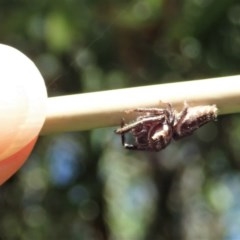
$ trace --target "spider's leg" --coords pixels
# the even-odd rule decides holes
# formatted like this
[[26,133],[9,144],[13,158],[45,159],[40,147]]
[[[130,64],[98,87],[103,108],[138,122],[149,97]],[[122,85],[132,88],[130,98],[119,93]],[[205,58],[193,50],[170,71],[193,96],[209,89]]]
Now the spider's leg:
[[129,132],[131,129],[132,128],[128,126],[130,125],[125,125],[125,121],[124,118],[121,118],[121,127],[113,131],[117,134],[121,134]]
[[121,134],[121,138],[122,146],[123,146],[128,149],[131,149],[135,147],[134,145],[128,144],[125,142],[125,134],[126,132],[132,130],[130,129],[126,130],[128,131],[121,130],[124,128],[125,124],[124,118],[122,118],[121,121],[121,128],[116,130],[115,129],[115,133],[119,133]]
[[124,118],[122,118],[121,121],[121,128],[120,128],[116,130],[115,129],[115,133],[121,134],[121,138],[122,146],[126,148],[127,149],[134,150],[138,150],[138,147],[135,145],[126,143],[125,137],[125,133],[130,132],[128,131],[132,130],[133,127],[129,126],[131,127],[127,127],[127,125],[124,129],[125,123]]
[[121,134],[121,138],[122,146],[125,146],[125,134]]
[[[121,120],[121,128],[119,129],[114,132],[118,133],[116,132],[119,130],[120,135],[121,133],[121,138],[122,146],[123,146],[128,149],[131,149],[135,147],[134,145],[128,144],[125,142],[125,135],[126,131],[121,131],[122,128],[123,130],[125,123],[125,122],[123,118]],[[129,131],[131,130],[130,128]]]
[[179,114],[179,116],[177,116],[177,120],[175,117],[175,124],[173,124],[177,127],[179,124],[180,126],[185,116],[187,115],[188,109],[189,108],[187,104],[184,104],[184,108],[183,109]]
[[162,103],[168,106],[167,107],[171,112],[173,108],[171,103],[164,102],[160,101],[160,103]]
[[121,128],[123,128],[125,124],[125,122],[124,118],[121,118]]
[[168,109],[169,112],[174,112],[174,110],[172,104],[167,102],[160,101],[161,106],[163,104],[167,106],[166,109]]
[[164,103],[167,105],[166,116],[167,114],[167,119],[168,123],[172,125],[173,126],[175,122],[176,116],[176,110],[173,108],[171,103]]
[[[124,147],[125,141],[125,133],[123,132],[121,132],[121,138],[122,144]],[[124,118],[122,118],[121,121],[121,128],[119,129],[122,129],[124,127],[125,123]],[[114,131],[116,132],[114,133],[117,133],[117,130],[120,130],[118,129]]]
[[114,131],[117,134],[127,133],[127,132],[131,131],[131,130],[139,125],[147,124],[150,123],[157,122],[161,121],[160,122],[164,120],[164,116],[150,116],[146,117],[146,116],[142,118],[141,118],[138,120],[134,122],[127,124],[125,124],[124,119],[122,119],[121,126],[122,127]]
[[159,108],[138,108],[129,110],[125,111],[128,113],[134,112],[143,113],[155,115],[160,115],[165,113],[166,111],[165,109]]
[[188,135],[191,135],[189,134],[182,136],[181,135],[181,130],[182,124],[188,112],[189,107],[188,106],[186,102],[184,103],[184,107],[183,109],[179,114],[179,116],[175,117],[175,118],[174,122],[175,121],[173,129],[174,129],[174,132],[173,137],[176,141],[177,140]]

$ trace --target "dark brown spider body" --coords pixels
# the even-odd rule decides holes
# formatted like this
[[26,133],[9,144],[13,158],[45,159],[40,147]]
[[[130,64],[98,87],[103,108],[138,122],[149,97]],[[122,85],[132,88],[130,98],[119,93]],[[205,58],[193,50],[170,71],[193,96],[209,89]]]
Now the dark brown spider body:
[[[135,121],[129,124],[125,124],[124,120],[122,120],[121,128],[117,129],[114,133],[121,134],[122,144],[125,148],[133,150],[158,151],[162,150],[170,143],[172,139],[177,140],[192,134],[195,130],[202,126],[210,121],[215,120],[217,116],[217,109],[215,105],[199,106],[193,107],[189,107],[186,103],[182,111],[178,113],[174,110],[170,104],[167,104],[167,108],[139,108],[132,110],[126,112],[134,112],[142,114],[137,117]],[[129,144],[125,142],[125,134],[131,133],[135,140],[135,144]]]

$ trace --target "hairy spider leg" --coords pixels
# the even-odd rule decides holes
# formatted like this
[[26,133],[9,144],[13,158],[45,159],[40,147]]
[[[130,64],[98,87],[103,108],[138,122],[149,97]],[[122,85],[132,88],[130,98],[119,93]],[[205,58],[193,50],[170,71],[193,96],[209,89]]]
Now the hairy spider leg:
[[139,108],[127,110],[126,112],[129,113],[133,112],[146,113],[146,115],[150,114],[154,115],[169,114],[169,113],[171,114],[173,113],[173,109],[171,104],[170,103],[166,103],[167,107],[167,109],[161,108]]
[[175,117],[174,127],[173,125],[174,129],[174,133],[175,131],[178,135],[180,131],[180,127],[183,121],[183,120],[187,114],[188,110],[188,106],[185,102],[183,110],[180,112],[178,117],[176,119]]
[[[160,120],[165,119],[166,114],[168,117],[168,118],[173,118],[173,120],[171,119],[170,122],[171,124],[174,120],[174,116],[172,108],[172,106],[169,102],[167,105],[168,105],[169,110],[157,108],[138,108],[125,111],[128,113],[135,112],[146,113],[146,115],[137,117],[137,120],[129,124],[125,125],[125,122],[123,118],[122,119],[121,124],[121,128],[115,130],[115,133],[120,134],[124,132],[126,133],[130,131],[133,128],[142,123],[142,124],[150,122],[157,120],[157,121]],[[152,113],[152,115],[147,115],[148,113]]]
[[165,114],[167,110],[159,108],[137,108],[135,109],[134,109],[126,111],[127,113],[136,112],[142,113],[146,113],[146,116],[148,113],[152,113],[154,115],[158,115]]
[[135,121],[135,122],[128,124],[125,125],[125,122],[123,118],[122,117],[121,124],[121,128],[120,128],[116,130],[115,129],[115,133],[119,134],[126,133],[130,131],[138,125],[140,124],[144,124],[153,122],[164,121],[165,116],[164,118],[164,116],[157,115],[159,116],[148,116],[150,117],[145,116],[145,117]]

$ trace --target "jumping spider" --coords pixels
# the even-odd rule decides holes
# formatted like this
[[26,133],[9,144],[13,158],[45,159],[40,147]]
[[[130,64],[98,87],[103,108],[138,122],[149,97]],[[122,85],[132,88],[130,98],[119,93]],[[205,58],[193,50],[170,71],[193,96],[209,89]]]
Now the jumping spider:
[[[209,122],[216,119],[217,115],[217,109],[216,105],[210,105],[190,107],[185,103],[182,111],[178,112],[172,108],[172,105],[168,103],[166,108],[139,108],[131,110],[126,111],[127,113],[132,112],[140,114],[132,123],[126,124],[123,118],[120,126],[122,127],[114,131],[117,134],[121,134],[122,144],[126,149],[135,150],[155,151],[159,151],[163,149],[169,145],[172,139],[177,140],[192,134],[196,130],[200,127]],[[132,135],[135,139],[135,144],[130,144],[125,142],[125,134],[129,132],[133,134]]]

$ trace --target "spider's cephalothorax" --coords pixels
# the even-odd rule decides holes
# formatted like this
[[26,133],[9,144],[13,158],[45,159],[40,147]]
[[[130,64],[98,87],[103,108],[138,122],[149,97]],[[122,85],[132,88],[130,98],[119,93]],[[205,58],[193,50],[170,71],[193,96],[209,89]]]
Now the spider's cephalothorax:
[[[184,137],[192,134],[196,129],[209,122],[216,119],[217,113],[217,109],[215,105],[199,106],[193,107],[189,107],[186,103],[182,111],[178,113],[172,108],[171,104],[167,104],[167,108],[139,108],[126,111],[129,112],[135,112],[141,115],[136,118],[136,120],[126,125],[123,118],[122,121],[121,128],[117,129],[114,133],[121,134],[122,142],[123,146],[128,149],[134,150],[157,151],[164,149],[171,141],[172,139],[177,140]],[[135,140],[135,144],[129,144],[125,142],[125,134],[131,132]]]

